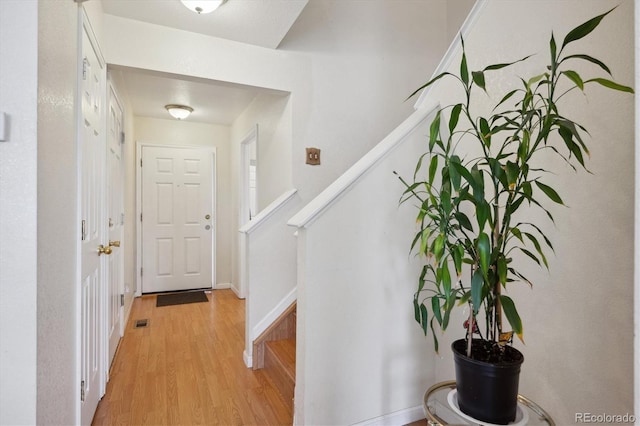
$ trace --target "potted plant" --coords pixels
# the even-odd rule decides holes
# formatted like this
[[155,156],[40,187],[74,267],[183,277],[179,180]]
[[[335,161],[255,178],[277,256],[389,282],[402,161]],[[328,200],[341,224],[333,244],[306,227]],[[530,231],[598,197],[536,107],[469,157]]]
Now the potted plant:
[[527,209],[541,209],[552,222],[553,216],[546,206],[548,202],[564,204],[548,176],[553,171],[542,168],[537,158],[544,152],[553,152],[575,170],[584,169],[589,150],[585,138],[588,130],[564,114],[562,97],[572,90],[584,91],[588,85],[595,83],[610,89],[633,93],[632,89],[601,77],[585,79],[572,68],[577,62],[587,61],[606,74],[612,74],[602,61],[585,54],[566,54],[564,48],[591,33],[612,9],[570,30],[559,46],[552,32],[549,44],[550,59],[546,68],[530,78],[520,78],[520,87],[502,94],[491,112],[484,114],[472,102],[485,90],[485,76],[493,71],[506,68],[530,58],[525,57],[514,62],[489,65],[478,71],[469,71],[464,45],[458,74],[443,71],[413,93],[410,97],[441,79],[449,78],[458,82],[465,96],[461,101],[439,109],[430,127],[427,152],[418,159],[412,182],[400,177],[405,187],[400,202],[417,201],[419,228],[410,247],[425,259],[413,301],[415,317],[426,335],[430,327],[437,352],[439,343],[434,328],[446,329],[453,309],[457,306],[468,307],[469,313],[464,325],[466,335],[452,344],[456,367],[457,403],[463,412],[480,421],[505,424],[516,419],[519,368],[524,359],[521,352],[511,346],[513,334],[522,340],[523,326],[515,301],[504,292],[512,282],[532,283],[522,272],[521,261],[531,261],[548,268],[546,253],[554,247],[540,225],[521,214]]

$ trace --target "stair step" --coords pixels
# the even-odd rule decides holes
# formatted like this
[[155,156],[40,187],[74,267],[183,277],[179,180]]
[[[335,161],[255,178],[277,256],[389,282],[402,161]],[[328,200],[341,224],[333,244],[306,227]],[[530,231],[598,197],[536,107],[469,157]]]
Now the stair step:
[[283,339],[265,342],[265,372],[276,386],[287,403],[293,408],[293,402],[295,383],[296,339]]

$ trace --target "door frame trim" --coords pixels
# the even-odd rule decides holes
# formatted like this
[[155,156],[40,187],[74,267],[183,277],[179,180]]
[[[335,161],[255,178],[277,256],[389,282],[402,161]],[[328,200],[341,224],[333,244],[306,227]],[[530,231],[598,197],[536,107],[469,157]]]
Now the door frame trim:
[[[256,162],[259,154],[259,125],[256,123],[240,142],[240,194],[239,223],[240,227],[246,225],[245,220],[250,209],[249,178],[248,179],[249,167],[249,154],[247,151],[247,147],[253,143],[255,143],[256,155]],[[258,190],[256,187],[256,201],[257,199]],[[259,212],[254,212],[254,217],[257,213]],[[257,165],[256,170],[256,175],[257,173]]]
[[142,227],[139,219],[142,212],[142,171],[140,165],[142,158],[142,151],[144,147],[174,148],[179,149],[193,149],[209,151],[213,157],[211,165],[212,169],[212,208],[215,220],[214,224],[212,240],[212,289],[217,289],[216,270],[218,217],[217,212],[217,185],[218,181],[217,174],[217,147],[213,146],[208,146],[169,144],[164,144],[138,140],[136,143],[136,160],[135,164],[136,170],[136,213],[135,217],[136,239],[136,261],[134,275],[135,273],[135,296],[138,297],[142,296],[142,283],[140,271],[142,267]]

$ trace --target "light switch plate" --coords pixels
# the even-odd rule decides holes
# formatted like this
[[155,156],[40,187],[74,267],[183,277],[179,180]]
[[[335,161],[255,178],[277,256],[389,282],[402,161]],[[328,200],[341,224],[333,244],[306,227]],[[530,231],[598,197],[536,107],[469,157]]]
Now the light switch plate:
[[306,148],[306,164],[313,165],[320,165],[320,152],[321,150],[317,148]]

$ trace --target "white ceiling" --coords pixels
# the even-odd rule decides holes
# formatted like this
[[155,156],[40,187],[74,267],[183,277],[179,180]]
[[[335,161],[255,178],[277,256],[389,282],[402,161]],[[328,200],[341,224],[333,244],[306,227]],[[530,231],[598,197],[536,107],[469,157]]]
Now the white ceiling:
[[[102,0],[102,6],[105,13],[136,20],[270,48],[276,48],[287,33],[306,5],[309,0],[228,0],[217,10],[209,14],[198,15],[183,6],[179,0]],[[186,121],[193,121],[229,125],[249,104],[262,89],[238,85],[122,67],[114,67],[112,71],[120,74],[133,110],[134,115],[159,118],[170,118],[163,105],[176,103],[191,106],[195,110]]]

